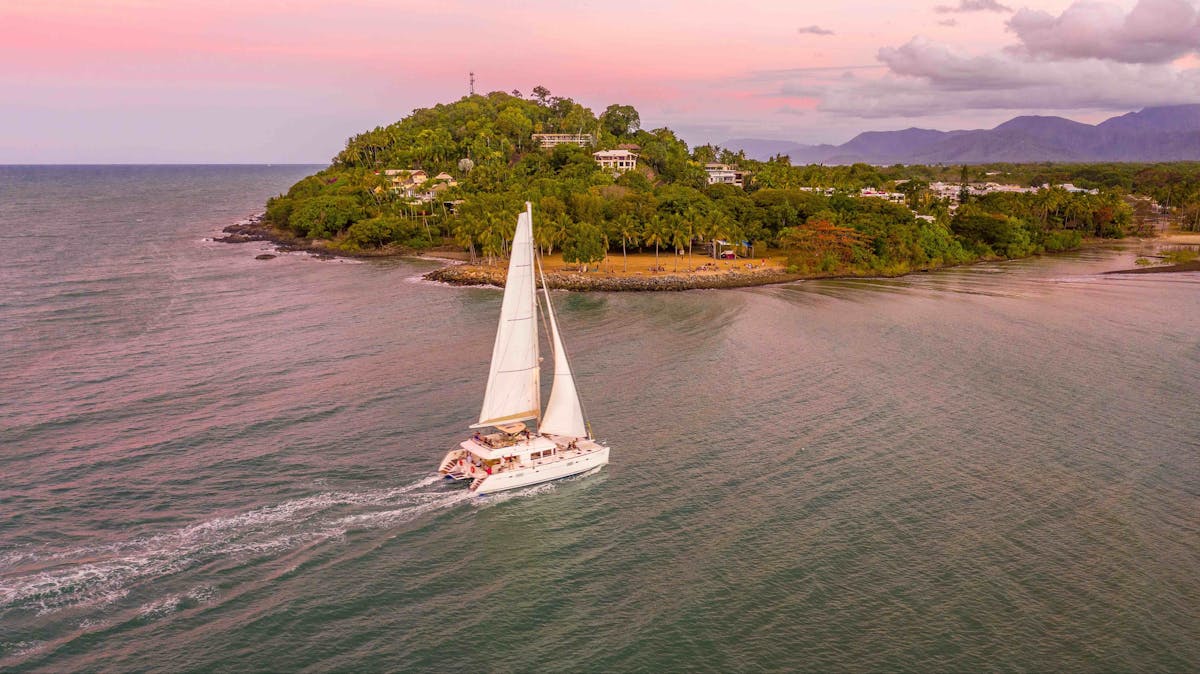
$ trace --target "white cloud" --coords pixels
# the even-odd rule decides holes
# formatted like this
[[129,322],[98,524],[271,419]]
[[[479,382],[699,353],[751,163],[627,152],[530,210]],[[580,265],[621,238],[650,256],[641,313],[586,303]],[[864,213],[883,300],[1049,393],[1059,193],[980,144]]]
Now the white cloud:
[[940,13],[954,13],[988,11],[1008,13],[1014,11],[1009,7],[1001,4],[995,0],[959,0],[958,6],[939,5],[934,8],[934,11]]
[[1008,27],[1021,41],[1013,50],[1041,58],[1056,59],[1104,59],[1128,63],[1165,63],[1200,50],[1200,11],[1188,0],[1141,0],[1127,13],[1118,6],[1109,3],[1078,0],[1057,17],[1043,11],[1023,8],[1009,20]]
[[797,32],[801,34],[809,34],[821,36],[826,36],[835,35],[834,31],[815,25],[812,25],[804,27],[798,28]]
[[946,45],[919,37],[900,47],[886,47],[879,50],[878,59],[888,66],[890,73],[900,76],[925,79],[937,88],[945,90],[970,90],[975,89],[1019,86],[1028,79],[1028,75],[1015,68],[1011,58],[1006,58],[1002,55],[968,56]]

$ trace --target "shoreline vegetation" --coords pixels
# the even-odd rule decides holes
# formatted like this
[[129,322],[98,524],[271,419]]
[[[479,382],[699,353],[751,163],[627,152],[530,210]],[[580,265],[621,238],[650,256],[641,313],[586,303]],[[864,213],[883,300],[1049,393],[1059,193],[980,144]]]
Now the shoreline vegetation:
[[[965,263],[900,270],[894,274],[839,272],[810,272],[788,271],[787,258],[775,250],[772,256],[758,259],[714,260],[701,256],[681,256],[676,265],[675,253],[656,257],[649,253],[634,254],[625,259],[609,255],[595,269],[584,271],[564,261],[561,254],[550,256],[546,263],[545,277],[550,288],[575,291],[630,292],[677,291],[750,287],[817,279],[894,277],[963,265]],[[424,279],[449,285],[504,287],[507,266],[498,261],[493,264],[471,264],[465,250],[420,250],[397,245],[365,251],[348,251],[329,246],[321,240],[308,240],[272,226],[258,214],[222,229],[226,235],[213,240],[226,243],[267,242],[273,244],[278,252],[303,252],[320,259],[349,258],[357,259],[411,257],[442,262],[444,266],[421,275]],[[1138,274],[1200,271],[1200,259],[1176,252],[1164,255],[1159,265],[1140,257],[1137,268],[1104,272],[1108,274]],[[1200,234],[1185,234],[1156,237],[1149,239],[1167,245],[1200,246]],[[1080,245],[1109,245],[1112,240],[1090,239]],[[970,262],[965,265],[999,261],[1013,258],[991,257]],[[257,259],[272,259],[274,255],[264,254]]]
[[899,276],[910,272],[1074,250],[1090,240],[1152,235],[1170,227],[1200,230],[1200,162],[1149,164],[840,165],[793,165],[786,155],[759,162],[738,151],[709,144],[691,147],[668,128],[645,130],[633,106],[613,104],[600,113],[537,86],[530,94],[490,92],[416,111],[401,120],[353,136],[328,166],[266,201],[262,219],[225,240],[259,237],[278,241],[284,250],[306,250],[316,255],[365,258],[418,253],[462,253],[472,264],[436,273],[431,278],[458,284],[496,283],[495,271],[507,257],[518,213],[530,202],[535,214],[534,242],[556,284],[577,289],[679,289],[752,285],[807,278]]

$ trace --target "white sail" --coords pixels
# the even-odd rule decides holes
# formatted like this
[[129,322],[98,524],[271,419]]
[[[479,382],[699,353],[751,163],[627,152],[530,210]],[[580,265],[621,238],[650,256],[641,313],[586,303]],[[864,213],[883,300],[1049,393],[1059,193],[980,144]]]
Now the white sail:
[[531,213],[528,204],[526,212],[520,214],[511,248],[511,255],[487,386],[479,421],[472,429],[537,418],[540,411],[540,385],[538,359],[537,310],[533,249]]
[[582,407],[557,325],[549,294],[543,277],[543,289],[545,297],[546,311],[549,318],[552,345],[554,353],[554,372],[550,397],[547,404],[545,413],[539,425],[539,430],[544,433],[575,438],[583,438],[588,436]]

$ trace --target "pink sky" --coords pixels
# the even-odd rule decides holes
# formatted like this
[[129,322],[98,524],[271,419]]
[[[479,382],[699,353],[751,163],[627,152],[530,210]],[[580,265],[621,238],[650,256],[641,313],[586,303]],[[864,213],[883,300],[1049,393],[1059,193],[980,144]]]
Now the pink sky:
[[1149,105],[1200,102],[1200,0],[1040,0],[1028,3],[1005,0],[854,1],[844,3],[667,1],[628,4],[574,0],[505,3],[464,1],[164,0],[0,0],[0,163],[211,162],[326,162],[353,133],[399,119],[416,108],[454,100],[467,93],[467,72],[476,72],[478,92],[545,87],[599,110],[611,103],[634,104],[647,128],[670,126],[694,144],[747,137],[841,143],[862,130],[989,127],[1018,114],[1056,114],[1091,122]]

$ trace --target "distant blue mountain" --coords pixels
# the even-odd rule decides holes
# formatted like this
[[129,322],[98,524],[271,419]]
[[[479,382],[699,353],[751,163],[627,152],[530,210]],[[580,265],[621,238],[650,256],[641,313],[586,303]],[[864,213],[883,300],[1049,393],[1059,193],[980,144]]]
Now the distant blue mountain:
[[811,145],[756,139],[736,139],[724,142],[723,147],[745,150],[751,158],[765,159],[777,154],[789,155],[793,164],[821,163],[842,164],[861,162],[876,164],[912,163],[1073,162],[1115,161],[1144,162],[1200,160],[1200,104],[1148,108],[1109,119],[1095,126],[1053,116],[1020,116],[989,130],[942,131],[914,128],[888,132],[864,132],[842,145]]

